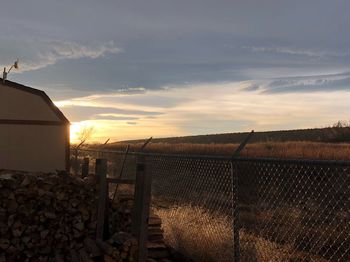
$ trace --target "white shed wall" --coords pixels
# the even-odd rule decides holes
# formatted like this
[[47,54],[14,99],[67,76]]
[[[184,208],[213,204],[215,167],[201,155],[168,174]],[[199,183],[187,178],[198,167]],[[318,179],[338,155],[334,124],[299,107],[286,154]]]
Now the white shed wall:
[[[0,169],[4,169],[30,171],[51,172],[58,170],[65,170],[66,168],[67,146],[69,142],[69,128],[65,125],[52,126],[46,125],[14,125],[0,124]],[[49,111],[46,105],[45,112]],[[27,106],[22,108],[28,108]]]
[[4,85],[0,82],[0,119],[23,120],[31,120],[54,121],[60,121],[59,117],[55,113],[54,111],[49,108],[47,104],[42,97],[20,90],[14,88],[9,86]]

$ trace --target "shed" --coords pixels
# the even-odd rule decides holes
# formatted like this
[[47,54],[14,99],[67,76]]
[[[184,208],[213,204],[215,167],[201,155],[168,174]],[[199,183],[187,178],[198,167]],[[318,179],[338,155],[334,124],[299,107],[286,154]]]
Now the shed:
[[51,172],[57,170],[69,170],[70,144],[70,134],[69,129],[70,123],[60,110],[54,104],[44,91],[25,86],[14,82],[8,81],[3,82],[0,77],[0,169],[42,172]]

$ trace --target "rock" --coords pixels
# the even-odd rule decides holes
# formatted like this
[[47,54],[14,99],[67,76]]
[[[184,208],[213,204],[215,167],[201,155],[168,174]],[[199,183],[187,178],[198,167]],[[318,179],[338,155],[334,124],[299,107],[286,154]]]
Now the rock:
[[108,255],[104,255],[104,261],[107,262],[115,262],[116,261],[115,258],[112,257]]
[[22,186],[26,187],[27,186],[30,184],[30,180],[28,176],[25,176],[25,177],[22,182],[21,185]]
[[14,175],[9,173],[3,173],[5,174],[0,174],[0,180],[10,180],[14,181]]
[[40,233],[41,239],[46,239],[48,235],[50,232],[50,231],[46,229],[46,230],[41,231]]
[[8,239],[0,239],[0,249],[5,250],[10,246],[10,243]]
[[15,213],[18,207],[18,205],[16,201],[17,200],[11,199],[8,202],[7,211],[10,213]]
[[85,227],[84,223],[80,222],[75,224],[74,223],[74,228],[78,230],[79,231],[83,231]]
[[85,238],[84,241],[84,246],[87,251],[90,255],[92,257],[97,257],[102,255],[101,249],[99,248],[94,240],[90,238]]
[[47,218],[51,219],[55,219],[56,218],[56,214],[53,212],[44,212],[44,216]]

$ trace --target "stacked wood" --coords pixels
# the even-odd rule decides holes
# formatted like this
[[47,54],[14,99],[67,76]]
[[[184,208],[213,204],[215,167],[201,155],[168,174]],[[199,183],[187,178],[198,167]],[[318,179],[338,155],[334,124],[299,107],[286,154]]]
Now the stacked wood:
[[107,260],[110,261],[136,261],[137,253],[137,240],[131,236],[131,234],[123,232],[121,232],[114,234],[108,241],[109,244],[115,246],[113,247],[117,247],[117,252],[109,258],[113,258],[115,260]]
[[[47,174],[36,174],[2,171],[0,175],[0,261],[75,261],[79,262],[98,261],[134,261],[137,248],[136,241],[130,234],[120,233],[114,234],[110,240],[104,242],[95,240],[97,212],[97,196],[96,181],[94,177],[90,177],[83,180],[65,173]],[[111,212],[115,212],[112,205]]]
[[[171,262],[169,249],[166,245],[164,241],[162,226],[162,222],[159,216],[153,213],[152,212],[149,219],[148,230],[148,241],[147,245],[148,251],[148,261],[155,262],[153,261],[162,262]],[[121,231],[131,232],[132,219],[133,213],[133,208],[134,202],[133,195],[127,194],[119,194],[116,201],[112,203],[112,216],[110,228],[112,232]],[[119,239],[124,234],[130,237],[130,235],[125,233],[119,233]],[[132,251],[130,255],[135,255]]]
[[[165,244],[163,234],[162,226],[162,222],[160,218],[155,214],[151,213],[149,220],[148,229],[148,241],[147,245],[148,251],[148,257],[150,261],[169,261],[170,254],[168,248]],[[133,200],[133,196],[129,194],[118,194],[117,201],[113,203],[114,210],[111,228],[115,231],[122,230],[129,232],[131,232],[132,214],[133,206],[134,202]]]
[[134,199],[133,195],[129,194],[118,194],[116,199],[115,200],[112,204],[112,208],[113,212],[111,222],[111,232],[118,232],[122,231],[131,233],[132,218],[133,214]]
[[163,231],[161,227],[161,220],[158,215],[152,214],[151,215],[149,219],[148,232],[148,241],[147,245],[148,251],[148,258],[153,259],[151,260],[166,262],[164,261],[169,261],[170,254],[166,245],[165,244],[163,235]]

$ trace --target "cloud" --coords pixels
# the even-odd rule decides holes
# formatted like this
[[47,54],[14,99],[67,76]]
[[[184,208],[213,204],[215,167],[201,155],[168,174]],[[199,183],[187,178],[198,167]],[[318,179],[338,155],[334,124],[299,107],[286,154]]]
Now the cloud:
[[263,52],[276,53],[294,55],[300,55],[312,57],[322,57],[329,56],[340,57],[349,56],[350,54],[350,50],[349,52],[345,52],[330,50],[320,50],[314,49],[296,48],[285,46],[274,46],[268,47],[258,46],[246,47],[246,46],[242,48],[247,48],[252,50],[254,52]]
[[242,90],[247,91],[256,91],[260,89],[261,85],[262,84],[257,81],[245,81],[245,83],[243,85]]
[[93,94],[89,95],[65,100],[55,101],[56,106],[63,108],[71,106],[89,107],[102,108],[100,107],[107,108],[105,107],[115,108],[116,104],[119,109],[127,110],[133,112],[147,112],[151,111],[151,113],[161,112],[168,108],[172,108],[176,107],[180,104],[190,102],[190,98],[184,97],[170,96],[166,93],[171,90],[163,88],[161,90],[165,92],[157,92],[160,90],[147,90],[142,88],[142,89],[121,90],[117,92]]
[[94,115],[90,118],[96,120],[109,120],[120,121],[133,120],[137,120],[140,118],[136,117],[128,117],[116,115],[110,114],[97,114],[99,115]]
[[[349,52],[350,34],[346,34],[350,20],[348,13],[350,2],[345,0],[323,1],[316,5],[311,1],[280,1],[266,0],[234,1],[222,0],[218,5],[215,1],[203,0],[199,6],[197,0],[186,4],[186,9],[180,1],[153,0],[149,3],[135,3],[131,1],[107,1],[101,2],[77,0],[68,5],[65,1],[55,1],[35,0],[36,4],[13,1],[7,1],[1,10],[0,22],[0,63],[6,66],[18,57],[24,64],[24,70],[31,70],[55,64],[43,70],[38,70],[10,76],[14,81],[47,87],[52,84],[62,84],[67,87],[89,93],[117,91],[122,88],[129,89],[141,86],[148,90],[188,83],[209,83],[241,81],[254,79],[257,74],[288,76],[298,70],[308,74],[317,71],[346,70],[350,65]],[[115,55],[122,47],[125,52]],[[110,59],[97,59],[105,56]],[[78,59],[86,57],[95,59]]]
[[248,91],[259,91],[263,93],[271,94],[276,93],[305,93],[323,91],[350,91],[350,73],[343,73],[339,74],[317,75],[308,76],[294,77],[287,77],[275,79],[258,81],[251,81],[250,85],[243,88],[243,90]]
[[[83,45],[75,42],[59,40],[35,39],[28,37],[24,38],[20,37],[14,39],[10,37],[9,39],[1,39],[2,43],[2,49],[9,51],[0,53],[0,59],[4,64],[1,66],[8,66],[18,57],[20,61],[20,72],[30,71],[40,69],[55,64],[59,61],[64,60],[86,58],[95,59],[110,54],[116,54],[122,51],[120,50],[113,41],[95,45]],[[16,51],[11,52],[14,48]],[[13,57],[14,53],[17,57]]]
[[54,64],[58,61],[64,59],[71,59],[88,58],[95,59],[99,57],[103,56],[108,53],[115,54],[120,52],[121,50],[115,46],[113,41],[93,47],[86,46],[77,44],[73,42],[59,41],[49,41],[46,43],[47,47],[39,51],[37,55],[39,61],[35,61],[31,63],[26,64],[24,60],[24,67],[28,66],[29,70],[33,70],[44,67],[48,65]]
[[[126,120],[124,116],[157,116],[162,114],[162,112],[152,111],[125,109],[118,108],[114,107],[106,107],[99,105],[88,106],[76,105],[68,105],[66,106],[61,106],[60,108],[67,116],[70,121],[80,121],[97,119],[110,120]],[[118,119],[112,119],[114,118],[120,118]],[[128,117],[131,121],[130,117]]]
[[92,99],[89,101],[98,101],[99,103],[114,104],[131,106],[135,108],[155,108],[159,109],[175,107],[179,104],[189,102],[190,98],[182,97],[170,97],[165,94],[159,95],[159,93],[151,93],[154,95],[144,95],[147,93],[144,91],[142,92],[125,92],[109,93],[87,97],[84,99]]

